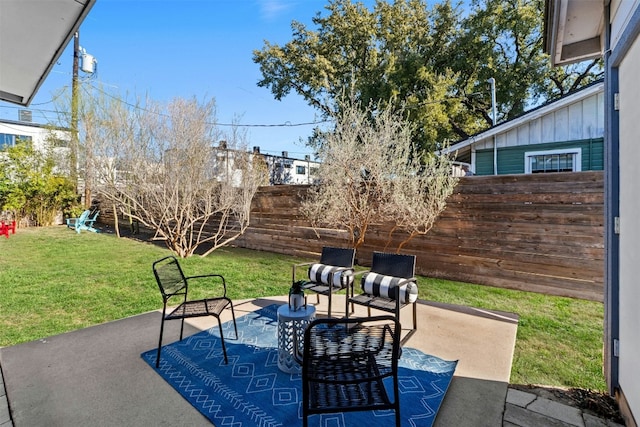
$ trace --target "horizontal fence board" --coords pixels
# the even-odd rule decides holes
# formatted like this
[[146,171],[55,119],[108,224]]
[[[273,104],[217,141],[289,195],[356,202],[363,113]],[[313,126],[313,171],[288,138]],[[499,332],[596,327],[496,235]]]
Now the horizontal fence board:
[[429,235],[449,235],[485,233],[519,234],[526,235],[537,235],[543,237],[550,236],[591,237],[597,240],[602,240],[603,236],[603,229],[595,229],[591,226],[554,224],[553,226],[526,222],[514,223],[506,223],[498,224],[494,221],[475,221],[472,223],[462,219],[450,220],[440,217],[437,223],[429,233]]
[[[583,283],[576,289],[564,286],[558,286],[558,281],[554,281],[547,283],[536,278],[530,277],[503,277],[496,275],[491,277],[484,283],[479,284],[509,289],[531,292],[543,293],[550,295],[585,299],[589,300],[598,301],[602,301],[602,285],[587,286]],[[467,272],[457,271],[453,269],[449,269],[443,272],[438,270],[432,277],[470,283],[476,283],[475,278],[479,276],[485,276],[493,273],[493,270],[481,270],[477,269]]]
[[[523,263],[536,262],[544,265],[548,263],[571,269],[584,269],[596,266],[594,271],[601,271],[600,263],[604,263],[602,249],[594,248],[582,248],[578,251],[567,251],[566,247],[558,249],[552,246],[540,245],[529,247],[521,247],[514,245],[500,245],[495,243],[489,244],[485,241],[477,240],[474,245],[458,245],[444,241],[440,243],[415,239],[404,246],[404,252],[410,251],[414,252],[419,251],[434,254],[446,254],[446,256],[469,255],[478,257],[483,256],[490,258],[499,258],[506,261],[519,262]],[[384,240],[370,239],[367,245],[376,247],[384,251],[392,251],[399,245],[389,244]]]
[[518,212],[504,212],[491,210],[473,209],[459,211],[458,217],[464,212],[467,220],[474,221],[492,221],[500,224],[524,222],[532,223],[554,225],[554,224],[569,225],[602,226],[604,220],[603,216],[591,215],[587,213],[569,212],[543,212],[527,211],[527,207],[523,206],[522,210]]
[[567,173],[518,175],[478,176],[461,178],[456,192],[467,194],[522,194],[551,192],[567,194],[572,192],[579,193],[602,193],[602,171],[593,172]]
[[[523,204],[542,205],[588,204],[598,205],[603,203],[603,194],[594,192],[592,193],[579,193],[572,195],[571,200],[558,200],[558,193],[534,193],[514,195],[510,197],[509,202],[516,206]],[[483,193],[473,194],[468,194],[456,193],[449,198],[448,204],[465,203],[482,203],[484,204],[499,203],[496,199],[494,194],[487,194]]]

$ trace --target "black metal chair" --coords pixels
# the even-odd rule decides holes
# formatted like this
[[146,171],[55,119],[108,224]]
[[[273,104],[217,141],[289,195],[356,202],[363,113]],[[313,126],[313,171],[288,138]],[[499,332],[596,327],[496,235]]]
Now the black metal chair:
[[[353,304],[366,306],[370,317],[372,308],[395,314],[396,319],[400,322],[400,310],[408,305],[412,305],[413,327],[401,341],[401,346],[417,331],[417,303],[418,291],[417,280],[415,276],[415,270],[416,256],[410,255],[374,252],[370,270],[357,273],[358,275],[362,274],[361,283],[362,294],[356,295],[354,290],[355,282],[351,287],[351,291],[346,303],[351,303],[353,313]],[[349,313],[347,310],[347,318]]]
[[[400,426],[400,408],[398,382],[398,360],[400,356],[400,324],[394,317],[386,315],[367,318],[336,319],[324,318],[313,321],[307,328],[304,335],[304,351],[302,357],[302,378],[303,426],[308,427],[308,416],[315,414],[377,410],[394,410],[396,426]],[[392,379],[388,391],[383,382],[387,377]]]
[[[153,262],[153,271],[163,299],[163,308],[157,357],[155,368],[159,367],[161,355],[164,325],[165,320],[181,320],[180,339],[183,340],[184,319],[205,316],[214,316],[218,322],[222,347],[225,361],[228,365],[227,355],[220,317],[223,310],[230,306],[237,340],[238,334],[234,310],[232,300],[226,296],[227,291],[224,277],[217,274],[201,275],[186,277],[176,258],[172,255]],[[222,295],[198,300],[187,300],[188,288],[190,281],[207,280],[221,290]],[[167,315],[167,302],[175,296],[182,296],[182,302]]]
[[[332,295],[336,292],[349,287],[353,280],[355,249],[349,248],[323,247],[319,263],[305,263],[293,265],[292,279],[292,283],[296,282],[298,268],[304,266],[309,266],[307,273],[307,279],[302,288],[316,293],[318,304],[320,301],[319,296],[324,295],[328,297],[328,316],[331,317],[332,303]],[[345,311],[349,305],[345,304]]]

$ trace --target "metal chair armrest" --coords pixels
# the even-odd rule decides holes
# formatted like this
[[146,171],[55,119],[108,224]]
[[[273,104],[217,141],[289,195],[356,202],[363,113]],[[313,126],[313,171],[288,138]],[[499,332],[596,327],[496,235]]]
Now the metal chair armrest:
[[412,277],[410,278],[406,278],[399,281],[398,286],[401,286],[407,283],[413,282],[417,282],[417,278],[416,277]]
[[335,272],[352,271],[354,271],[353,275],[355,272],[353,267],[336,267],[335,266],[336,270]]
[[367,273],[371,272],[371,270],[363,270],[361,271],[354,271],[353,276],[354,276],[354,280],[353,283],[355,283],[355,279],[357,276],[361,276]]
[[297,267],[308,266],[314,264],[314,262],[307,262],[303,263],[295,264],[292,266],[292,284],[296,282],[296,271]]
[[218,274],[207,274],[203,275],[198,275],[185,277],[185,281],[188,283],[191,279],[202,279],[213,278],[217,278],[221,279],[223,288],[223,293],[222,297],[226,297],[227,290],[225,278],[222,275]]
[[356,282],[357,282],[356,278],[357,276],[361,276],[365,274],[370,272],[370,270],[364,270],[362,271],[354,272],[353,274],[354,278],[348,286],[347,289],[347,298],[349,298],[349,292],[348,288],[350,285],[351,289],[350,293],[352,298],[355,294],[354,293],[356,286]]

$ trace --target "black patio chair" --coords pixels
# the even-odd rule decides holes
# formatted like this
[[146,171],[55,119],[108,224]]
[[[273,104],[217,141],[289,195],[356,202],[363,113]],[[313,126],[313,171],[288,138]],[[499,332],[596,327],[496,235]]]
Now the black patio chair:
[[[184,319],[197,317],[212,316],[216,318],[218,322],[222,347],[225,361],[228,365],[228,361],[220,317],[221,313],[226,308],[230,306],[237,340],[238,334],[234,310],[232,300],[226,296],[226,282],[222,275],[214,274],[185,277],[182,269],[174,256],[168,256],[153,262],[153,271],[163,299],[163,308],[157,357],[156,368],[158,368],[160,363],[164,325],[165,320],[181,320],[180,339],[183,340]],[[217,287],[222,295],[198,300],[188,300],[189,281],[207,281]],[[167,303],[173,296],[182,296],[180,304],[167,314]]]
[[[366,306],[370,317],[372,308],[395,314],[396,319],[400,322],[400,310],[408,305],[412,306],[413,326],[401,341],[402,346],[417,331],[417,313],[416,309],[418,293],[417,280],[415,276],[415,270],[416,256],[410,255],[374,252],[370,270],[357,273],[362,274],[361,283],[362,293],[356,295],[354,290],[355,282],[351,287],[350,295],[347,299],[347,303]],[[347,318],[349,313],[347,310]]]
[[[331,317],[332,303],[332,294],[346,288],[353,282],[353,268],[355,256],[355,249],[349,248],[323,247],[320,259],[318,263],[305,263],[293,265],[292,278],[292,283],[295,283],[297,278],[297,269],[304,266],[309,266],[307,272],[307,279],[303,285],[303,289],[316,293],[317,302],[320,303],[319,295],[324,295],[328,297],[328,316]],[[349,307],[346,303],[345,310]]]
[[[336,319],[324,318],[313,321],[306,329],[304,335],[304,349],[302,357],[302,380],[303,426],[308,427],[308,416],[315,414],[377,410],[395,410],[395,425],[400,427],[400,409],[398,379],[398,360],[400,356],[400,325],[396,319],[388,315],[366,318]],[[392,379],[387,388],[383,382],[387,377]]]

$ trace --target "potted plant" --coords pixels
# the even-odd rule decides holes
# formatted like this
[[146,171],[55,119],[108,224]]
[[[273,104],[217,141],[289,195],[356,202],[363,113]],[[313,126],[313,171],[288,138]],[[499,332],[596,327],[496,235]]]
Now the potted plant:
[[303,305],[306,306],[304,296],[304,284],[307,283],[303,280],[301,280],[293,283],[289,291],[289,308],[294,311],[296,311],[302,307]]

